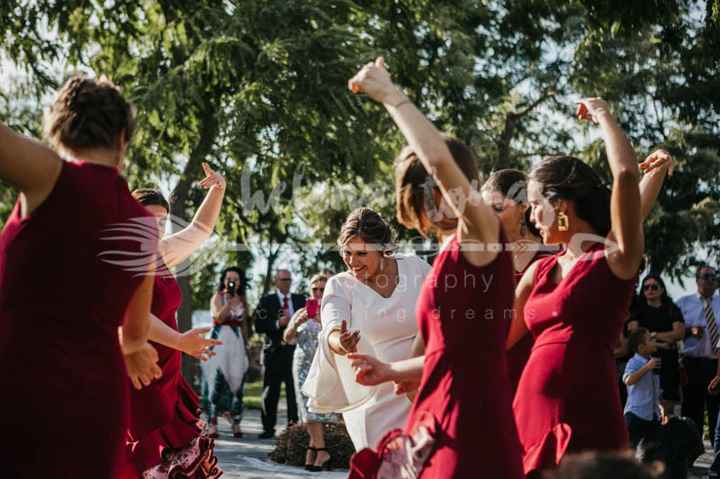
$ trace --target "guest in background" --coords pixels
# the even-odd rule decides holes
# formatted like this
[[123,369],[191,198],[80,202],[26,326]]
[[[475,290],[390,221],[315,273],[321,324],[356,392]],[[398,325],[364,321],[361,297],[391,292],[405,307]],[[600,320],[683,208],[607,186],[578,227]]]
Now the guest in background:
[[249,367],[249,361],[247,349],[247,342],[250,333],[246,318],[249,314],[245,295],[246,281],[244,271],[235,267],[229,267],[222,271],[219,286],[211,301],[211,312],[214,324],[211,337],[220,340],[223,344],[214,348],[215,355],[209,359],[207,369],[208,400],[206,406],[210,425],[208,434],[217,438],[217,419],[221,414],[230,422],[234,438],[243,437],[240,425],[243,412],[243,394],[245,375]]
[[323,273],[313,275],[310,281],[310,288],[311,298],[306,301],[306,306],[296,312],[285,330],[283,338],[286,343],[296,345],[293,362],[293,373],[298,409],[301,421],[304,423],[310,437],[309,446],[306,454],[305,469],[312,471],[320,471],[330,459],[330,455],[326,447],[324,435],[323,423],[333,423],[338,422],[338,416],[333,413],[322,414],[308,411],[308,398],[303,392],[301,388],[307,377],[318,345],[318,335],[321,330],[320,305],[328,277]]
[[298,422],[297,406],[292,373],[292,364],[295,346],[284,343],[282,339],[285,330],[292,316],[296,311],[305,306],[305,296],[298,294],[291,294],[292,276],[288,269],[280,269],[276,271],[275,280],[276,291],[261,298],[254,315],[254,321],[257,333],[265,334],[265,346],[263,354],[264,373],[263,384],[263,401],[262,418],[263,432],[258,436],[262,439],[274,438],[277,419],[277,409],[280,396],[281,384],[285,383],[288,425]]
[[633,331],[640,327],[648,330],[657,347],[657,353],[661,363],[660,372],[660,385],[662,389],[662,395],[663,407],[667,414],[672,414],[675,405],[680,403],[679,353],[677,344],[685,335],[684,319],[681,312],[668,295],[664,282],[658,275],[648,274],[643,280],[640,294],[637,296],[628,326],[629,331]]
[[658,350],[649,330],[643,327],[637,327],[631,334],[628,340],[628,348],[633,354],[626,368],[623,379],[628,388],[628,398],[624,410],[625,419],[628,429],[631,446],[636,447],[641,440],[652,441],[657,437],[658,429],[665,413],[660,404],[661,390],[659,376],[660,359],[650,356]]
[[[718,418],[718,396],[709,393],[708,389],[713,378],[718,375],[718,342],[720,338],[717,321],[720,316],[720,297],[715,293],[717,288],[717,274],[715,269],[705,264],[697,268],[696,275],[697,293],[682,297],[676,303],[683,315],[685,326],[685,336],[682,361],[688,378],[687,384],[683,388],[683,396],[682,415],[689,417],[696,423],[701,432],[704,427],[705,410],[707,410],[709,425],[711,429],[716,425]],[[716,444],[714,435],[710,434],[711,443]]]

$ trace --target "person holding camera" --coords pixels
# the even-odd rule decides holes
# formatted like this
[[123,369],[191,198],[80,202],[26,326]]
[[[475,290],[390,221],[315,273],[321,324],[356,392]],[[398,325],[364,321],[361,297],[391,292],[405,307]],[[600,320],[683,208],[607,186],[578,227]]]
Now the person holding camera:
[[283,341],[283,334],[295,312],[306,305],[304,295],[290,293],[292,278],[290,271],[286,269],[278,269],[275,276],[276,291],[262,297],[254,313],[256,332],[266,335],[263,356],[264,374],[263,383],[263,401],[262,418],[263,432],[259,435],[260,440],[274,438],[281,384],[285,383],[288,425],[296,423],[298,419],[297,406],[292,374],[292,364],[295,346],[287,344]]
[[309,445],[306,453],[305,470],[320,471],[331,460],[325,444],[323,423],[336,423],[339,419],[338,415],[331,413],[326,414],[309,412],[307,406],[309,398],[302,391],[302,387],[308,375],[318,344],[318,336],[322,328],[320,317],[320,305],[328,278],[325,274],[320,273],[313,276],[310,281],[310,288],[311,296],[306,302],[305,307],[298,310],[293,316],[284,333],[283,338],[286,343],[296,345],[292,368],[297,400],[298,411],[310,437]]
[[[708,413],[708,423],[711,429],[717,424],[719,403],[717,396],[711,393],[708,389],[712,380],[718,373],[718,342],[720,338],[717,321],[720,320],[720,297],[715,293],[717,288],[717,270],[707,265],[701,265],[696,272],[697,293],[682,297],[676,303],[680,309],[684,318],[686,334],[685,335],[682,361],[687,375],[687,383],[683,388],[683,396],[682,415],[692,419],[702,432],[704,425],[705,409]],[[711,443],[716,444],[714,435],[710,434]]]
[[246,281],[243,270],[235,267],[229,267],[222,271],[220,284],[211,301],[211,312],[214,324],[211,337],[220,340],[223,344],[214,348],[215,355],[208,361],[206,380],[208,393],[205,405],[209,423],[209,434],[217,438],[217,417],[222,414],[231,424],[233,436],[237,438],[242,437],[240,424],[243,411],[243,394],[245,375],[249,367],[249,360],[246,346],[249,335],[249,326],[246,320],[248,309],[245,296]]

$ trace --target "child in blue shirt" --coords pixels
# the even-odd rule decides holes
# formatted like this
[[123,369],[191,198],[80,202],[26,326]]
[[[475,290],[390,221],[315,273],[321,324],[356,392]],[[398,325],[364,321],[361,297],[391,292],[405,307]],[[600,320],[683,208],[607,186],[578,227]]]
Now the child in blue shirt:
[[660,359],[651,357],[656,350],[655,344],[646,328],[637,328],[628,339],[628,349],[635,354],[628,362],[623,377],[623,382],[627,385],[628,395],[624,413],[632,447],[636,447],[640,441],[645,438],[646,442],[655,438],[660,424],[664,419],[664,413],[660,402],[661,392],[659,376]]

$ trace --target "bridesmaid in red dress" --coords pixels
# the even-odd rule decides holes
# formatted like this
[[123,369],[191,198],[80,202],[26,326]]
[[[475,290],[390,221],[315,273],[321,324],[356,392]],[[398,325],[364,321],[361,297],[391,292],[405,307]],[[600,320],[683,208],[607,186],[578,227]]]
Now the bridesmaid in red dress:
[[[516,284],[520,281],[525,271],[536,261],[552,254],[558,248],[548,245],[543,245],[539,232],[529,220],[526,185],[527,177],[522,171],[511,169],[504,169],[494,172],[483,185],[481,189],[483,200],[497,213],[512,249],[514,279]],[[510,380],[512,393],[514,397],[520,377],[530,355],[533,343],[532,335],[526,335],[507,352],[508,375]]]
[[[132,272],[103,260],[101,253],[111,251],[144,256],[143,265],[153,265],[157,238],[106,239],[107,228],[116,223],[146,217],[150,214],[131,197],[126,182],[119,174],[132,130],[133,120],[130,107],[110,81],[75,77],[62,87],[46,118],[49,141],[70,160],[64,161],[54,151],[33,140],[16,134],[0,122],[0,178],[20,190],[18,201],[0,236],[0,384],[2,411],[0,449],[0,476],[10,478],[72,478],[89,477],[107,479],[115,476],[121,456],[125,427],[129,375],[136,388],[160,376],[155,350],[146,342],[152,287],[151,266]],[[121,344],[117,332],[122,325]]]
[[[386,365],[365,355],[351,354],[359,382],[374,383],[413,377],[422,369],[422,379],[404,431],[390,431],[374,451],[367,448],[354,455],[350,478],[394,478],[421,477],[427,479],[488,477],[510,479],[522,479],[520,448],[512,416],[510,386],[506,372],[504,344],[512,311],[514,282],[511,253],[503,247],[506,240],[498,217],[482,200],[470,183],[478,177],[475,157],[469,148],[457,140],[444,138],[399,89],[393,85],[381,58],[366,66],[350,81],[351,90],[363,92],[385,106],[409,143],[396,162],[396,184],[398,219],[405,225],[424,234],[435,233],[443,240],[443,246],[422,288],[417,307],[419,327],[426,346],[424,356]],[[342,338],[352,347],[352,337]]]
[[[210,354],[208,349],[222,342],[203,337],[212,328],[197,328],[182,334],[178,331],[176,313],[182,302],[181,290],[169,269],[182,263],[208,239],[217,221],[224,195],[225,179],[207,165],[202,164],[207,176],[200,184],[210,190],[191,223],[180,231],[162,238],[159,247],[161,261],[153,295],[151,325],[149,336],[158,352],[164,377],[142,390],[132,392],[128,450],[132,471],[128,470],[124,477],[151,478],[188,477],[193,479],[216,478],[222,474],[213,451],[214,440],[203,433],[199,420],[199,399],[182,375],[182,352],[203,360]],[[133,196],[157,218],[161,234],[164,230],[170,205],[159,191],[150,189],[133,191]]]
[[542,470],[555,467],[567,453],[588,450],[619,450],[627,447],[627,435],[616,380],[612,350],[621,330],[644,249],[639,182],[639,169],[631,145],[602,100],[588,99],[581,102],[579,116],[592,120],[600,125],[607,148],[607,156],[613,179],[612,192],[607,189],[596,172],[580,160],[570,157],[550,157],[536,166],[529,175],[528,194],[533,220],[540,230],[544,242],[563,244],[564,251],[534,263],[523,276],[516,290],[516,313],[508,340],[510,347],[530,329],[535,341],[529,360],[521,377],[514,403],[518,431],[523,448],[524,471],[530,477],[540,477]]

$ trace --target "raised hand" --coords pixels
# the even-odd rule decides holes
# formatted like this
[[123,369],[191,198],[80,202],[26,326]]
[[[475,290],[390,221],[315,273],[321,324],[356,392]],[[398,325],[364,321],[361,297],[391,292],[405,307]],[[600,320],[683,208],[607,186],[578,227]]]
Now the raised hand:
[[367,386],[374,386],[391,380],[389,365],[371,356],[362,354],[352,353],[347,356],[355,372],[355,379],[357,383]]
[[162,377],[162,371],[157,364],[159,358],[157,352],[149,343],[145,342],[137,348],[133,348],[132,352],[125,352],[124,357],[128,374],[134,387],[139,390],[144,386],[148,385],[154,380]]
[[177,348],[188,355],[196,358],[205,362],[210,357],[216,354],[210,349],[214,346],[223,344],[221,340],[206,338],[205,335],[213,328],[209,327],[202,328],[194,328],[182,334]]
[[296,328],[300,326],[306,322],[309,318],[306,308],[303,308],[298,311],[296,315],[294,315],[294,323]]
[[206,176],[200,183],[203,188],[208,189],[215,187],[221,191],[224,191],[226,186],[226,180],[220,173],[216,172],[210,167],[208,163],[204,162],[203,161],[202,166]]
[[407,99],[398,87],[394,85],[389,74],[385,68],[383,57],[378,57],[375,61],[367,64],[352,78],[348,82],[349,89],[354,93],[365,93],[374,100],[378,102],[395,106]]
[[586,120],[594,123],[598,123],[601,116],[610,114],[608,104],[600,98],[588,98],[580,100],[577,108],[576,115],[579,120]]
[[672,157],[669,152],[663,149],[658,149],[652,153],[642,162],[639,165],[640,170],[646,173],[656,170],[667,169],[668,176],[672,176],[674,166]]

